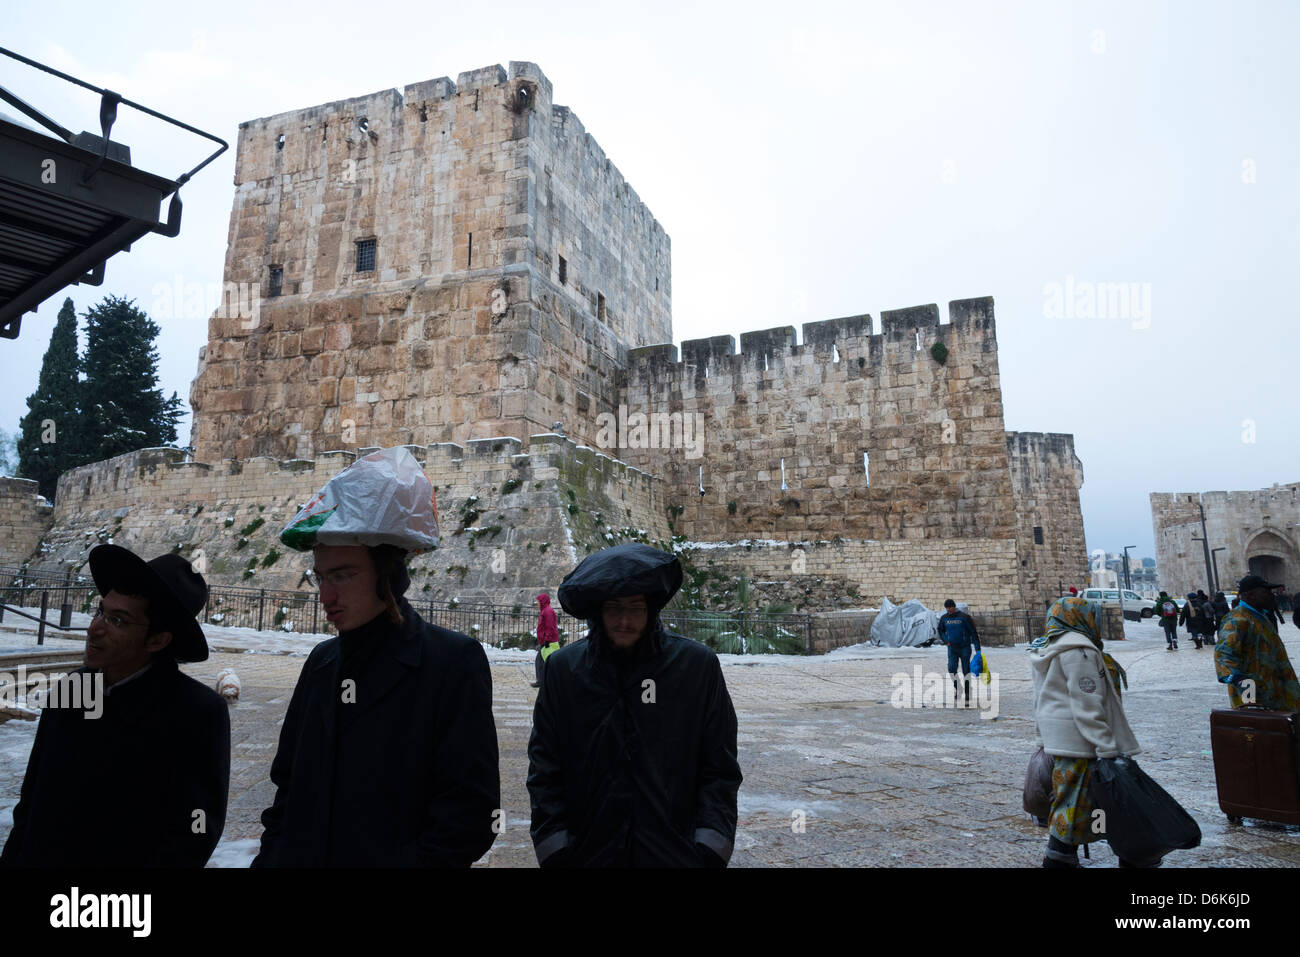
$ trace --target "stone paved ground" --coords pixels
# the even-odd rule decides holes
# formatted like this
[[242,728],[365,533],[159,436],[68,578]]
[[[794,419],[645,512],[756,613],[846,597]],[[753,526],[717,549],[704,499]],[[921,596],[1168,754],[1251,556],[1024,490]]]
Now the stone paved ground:
[[[894,708],[890,703],[894,674],[943,669],[943,653],[930,649],[851,649],[816,658],[724,658],[724,671],[739,717],[742,785],[735,866],[1037,866],[1046,837],[1020,809],[1020,791],[1032,744],[1031,685],[1022,648],[991,649],[990,660],[998,673],[997,720],[983,720],[978,710]],[[1130,675],[1124,704],[1144,752],[1139,761],[1200,823],[1204,836],[1201,848],[1171,855],[1167,866],[1293,866],[1300,863],[1300,833],[1263,823],[1232,827],[1218,810],[1209,747],[1208,710],[1226,703],[1226,694],[1215,680],[1211,649],[1198,650],[1182,641],[1178,652],[1167,653],[1157,625],[1128,623],[1129,641],[1108,646]],[[234,667],[242,680],[242,696],[232,708],[232,787],[227,827],[215,863],[241,867],[253,854],[260,829],[257,817],[273,796],[267,775],[283,712],[304,659],[299,655],[214,653],[209,661],[185,669],[209,684],[223,667]],[[533,665],[516,654],[493,655],[493,678],[507,828],[481,863],[486,866],[531,866],[535,863],[527,833],[526,749],[534,691],[529,685]],[[35,725],[12,720],[0,726],[0,840],[8,831]],[[1097,844],[1091,866],[1109,867],[1116,863],[1106,844]],[[1300,633],[1288,623],[1282,631],[1294,660],[1300,653]],[[0,634],[0,652],[24,645],[22,636]],[[802,833],[791,826],[802,817]]]

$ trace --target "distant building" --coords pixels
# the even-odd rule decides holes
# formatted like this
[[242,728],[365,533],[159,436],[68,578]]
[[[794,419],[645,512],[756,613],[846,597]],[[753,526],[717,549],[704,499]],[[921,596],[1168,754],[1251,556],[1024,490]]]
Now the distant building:
[[[1174,595],[1202,588],[1210,592],[1206,569],[1206,548],[1216,550],[1211,561],[1211,576],[1216,563],[1220,587],[1226,591],[1234,589],[1239,578],[1252,573],[1284,585],[1289,595],[1300,588],[1300,482],[1254,491],[1217,491],[1202,493],[1152,493],[1150,498],[1157,549],[1160,586]],[[1202,544],[1201,506],[1204,510],[1207,544]]]

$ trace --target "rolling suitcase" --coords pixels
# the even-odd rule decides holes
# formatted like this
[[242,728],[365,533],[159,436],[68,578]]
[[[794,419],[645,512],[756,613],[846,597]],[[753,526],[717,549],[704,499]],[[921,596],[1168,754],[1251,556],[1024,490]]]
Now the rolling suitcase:
[[1272,711],[1250,707],[1238,709],[1216,709],[1211,712],[1211,742],[1219,806],[1233,823],[1245,817],[1292,825],[1300,824],[1300,727],[1296,712]]

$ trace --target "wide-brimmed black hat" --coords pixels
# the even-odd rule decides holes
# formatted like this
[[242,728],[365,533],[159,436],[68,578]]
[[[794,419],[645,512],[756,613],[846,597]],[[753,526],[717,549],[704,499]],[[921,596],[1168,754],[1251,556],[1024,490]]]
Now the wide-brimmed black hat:
[[91,573],[101,597],[114,589],[124,594],[145,594],[150,600],[149,617],[152,631],[169,631],[174,635],[168,650],[178,662],[199,662],[208,659],[209,651],[204,635],[196,619],[207,601],[208,587],[204,579],[187,560],[176,554],[167,554],[147,562],[123,547],[105,544],[95,547],[88,555]]
[[1269,589],[1285,587],[1281,584],[1270,583],[1260,576],[1252,574],[1244,577],[1238,582],[1238,592],[1242,593],[1249,590],[1259,588]]
[[640,543],[629,543],[598,551],[588,556],[566,576],[558,590],[558,598],[564,610],[575,618],[590,619],[598,616],[603,603],[609,599],[634,595],[645,595],[651,618],[664,607],[681,586],[683,571],[679,560],[673,555]]

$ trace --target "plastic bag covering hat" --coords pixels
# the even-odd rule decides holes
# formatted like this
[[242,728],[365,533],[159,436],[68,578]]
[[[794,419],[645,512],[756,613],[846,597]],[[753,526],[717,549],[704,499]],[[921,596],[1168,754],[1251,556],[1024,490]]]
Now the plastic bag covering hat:
[[675,556],[643,544],[630,543],[598,551],[587,557],[565,577],[558,590],[559,601],[566,612],[579,619],[591,619],[597,617],[603,603],[608,599],[633,595],[645,595],[651,618],[665,606],[681,586],[683,575],[681,564]]
[[360,458],[333,478],[294,517],[280,534],[280,539],[288,548],[307,552],[317,545],[392,545],[413,553],[433,547],[439,542],[438,520],[433,486],[410,451],[402,446],[378,451]]

